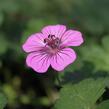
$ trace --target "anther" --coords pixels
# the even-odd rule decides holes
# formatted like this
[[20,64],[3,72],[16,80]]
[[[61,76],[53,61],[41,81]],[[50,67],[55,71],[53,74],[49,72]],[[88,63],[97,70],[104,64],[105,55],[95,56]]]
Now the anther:
[[49,38],[52,36],[49,34],[48,37]]
[[45,38],[44,41],[45,44],[47,42]]

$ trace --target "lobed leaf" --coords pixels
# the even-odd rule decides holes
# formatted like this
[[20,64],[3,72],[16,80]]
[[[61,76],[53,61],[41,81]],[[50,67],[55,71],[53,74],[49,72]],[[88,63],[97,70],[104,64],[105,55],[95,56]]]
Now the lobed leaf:
[[109,100],[107,100],[98,105],[99,106],[95,109],[109,109]]
[[104,86],[104,80],[98,79],[100,80],[87,79],[82,81],[81,82],[74,85],[70,84],[69,86],[69,84],[64,86],[61,90],[60,95],[60,99],[58,100],[57,101],[54,107],[54,109],[91,109],[94,105],[96,102],[104,92],[105,91]]

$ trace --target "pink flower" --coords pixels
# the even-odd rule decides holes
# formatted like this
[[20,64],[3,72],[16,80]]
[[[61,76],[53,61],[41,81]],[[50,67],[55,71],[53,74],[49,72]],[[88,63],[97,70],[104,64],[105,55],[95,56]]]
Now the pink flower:
[[74,30],[66,30],[66,26],[62,25],[50,25],[45,27],[44,27],[40,33],[36,33],[31,35],[23,45],[23,50],[28,53],[29,53],[26,59],[26,62],[28,66],[32,68],[37,72],[42,73],[46,72],[50,65],[53,69],[54,69],[58,71],[62,71],[65,67],[74,62],[76,58],[76,54],[74,50],[68,47],[71,46],[78,46],[82,44],[83,42],[82,34],[78,31]]

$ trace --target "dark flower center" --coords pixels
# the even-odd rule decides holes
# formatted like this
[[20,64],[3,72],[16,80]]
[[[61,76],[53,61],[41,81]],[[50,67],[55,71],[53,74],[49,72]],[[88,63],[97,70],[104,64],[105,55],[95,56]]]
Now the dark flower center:
[[54,37],[56,36],[54,35],[49,34],[48,36],[49,37],[44,39],[44,43],[46,43],[46,45],[47,45],[53,49],[54,49],[58,48],[60,43],[60,39],[58,37]]

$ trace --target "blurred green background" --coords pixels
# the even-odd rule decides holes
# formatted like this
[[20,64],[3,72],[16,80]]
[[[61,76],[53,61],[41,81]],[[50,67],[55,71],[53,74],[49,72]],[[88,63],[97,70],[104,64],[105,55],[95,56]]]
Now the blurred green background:
[[[53,24],[63,24],[67,25],[67,27],[81,31],[85,40],[84,44],[80,47],[74,47],[78,55],[78,58],[75,63],[66,68],[65,72],[71,72],[80,71],[85,72],[98,71],[109,72],[109,0],[0,0],[0,89],[4,92],[8,99],[8,106],[4,109],[51,109],[52,105],[52,99],[51,95],[59,96],[54,92],[50,95],[50,90],[49,85],[45,84],[45,80],[49,82],[49,78],[47,74],[42,75],[34,72],[33,70],[26,67],[25,62],[26,55],[23,51],[21,47],[24,42],[30,34],[41,31],[39,30],[46,25]],[[57,91],[58,87],[52,89]]]

